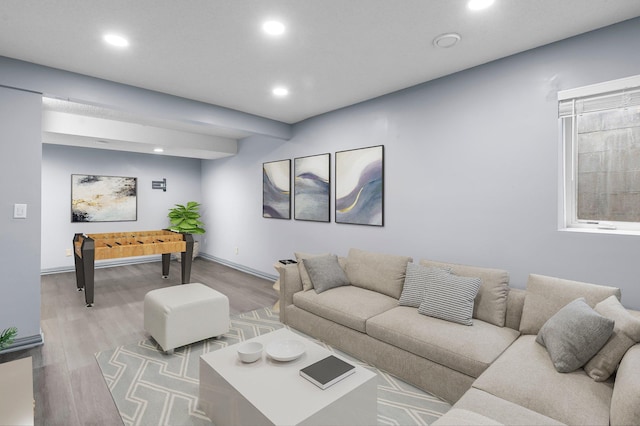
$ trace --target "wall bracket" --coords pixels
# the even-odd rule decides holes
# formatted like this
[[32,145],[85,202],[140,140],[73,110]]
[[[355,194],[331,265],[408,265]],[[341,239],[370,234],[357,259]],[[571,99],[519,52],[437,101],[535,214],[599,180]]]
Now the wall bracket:
[[166,178],[162,178],[164,179],[161,181],[152,181],[152,189],[162,189],[164,193],[165,191],[166,193]]

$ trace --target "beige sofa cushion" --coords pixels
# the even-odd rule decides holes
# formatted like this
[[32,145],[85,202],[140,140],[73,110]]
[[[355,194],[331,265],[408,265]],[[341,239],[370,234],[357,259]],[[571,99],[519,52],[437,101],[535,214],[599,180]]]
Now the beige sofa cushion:
[[363,250],[352,248],[347,255],[346,273],[352,285],[374,291],[399,299],[401,294],[406,272],[407,264],[412,261],[411,257],[368,252]]
[[507,310],[505,320],[505,326],[512,328],[519,331],[520,322],[522,314],[526,292],[524,289],[514,288],[510,287],[509,290],[507,300]]
[[[475,388],[471,388],[456,402],[452,409],[437,421],[432,424],[432,426],[443,425],[465,425],[488,424],[500,424],[516,426],[559,426],[564,424],[541,414],[488,393]],[[456,410],[464,410],[464,413],[475,413],[476,416],[481,416],[479,420],[485,422],[489,419],[495,423],[476,423],[476,417],[474,416],[465,417],[457,415]],[[454,418],[449,418],[450,413],[454,413]],[[455,418],[459,419],[457,422]]]
[[474,302],[473,317],[495,325],[501,327],[505,326],[505,318],[507,307],[507,298],[509,290],[509,275],[507,271],[496,269],[478,267],[427,260],[421,260],[420,264],[430,267],[434,267],[451,270],[453,274],[465,277],[478,277],[483,281]]
[[627,351],[620,364],[618,370],[611,403],[611,414],[610,421],[612,426],[625,425],[640,425],[640,344],[636,344]]
[[519,331],[523,334],[537,334],[544,323],[566,305],[577,298],[584,297],[588,305],[592,307],[613,294],[620,300],[620,288],[597,285],[551,277],[532,274],[528,278],[527,289]]
[[474,382],[473,387],[567,424],[609,425],[609,410],[613,389],[613,381],[595,382],[581,369],[568,373],[557,373],[544,347],[535,342],[535,336],[525,335],[519,338]]
[[375,338],[472,377],[478,377],[518,336],[518,332],[512,329],[504,327],[498,327],[480,320],[475,320],[473,326],[467,326],[419,314],[415,308],[399,306],[367,320],[366,326],[367,334]]
[[293,303],[300,308],[326,319],[364,333],[366,329],[366,321],[372,317],[397,306],[397,299],[372,291],[352,286],[335,287],[319,294],[314,291],[300,292],[293,295]]
[[630,312],[626,310],[615,296],[610,297],[599,303],[595,307],[595,311],[599,314],[614,321],[615,323],[612,336],[594,357],[589,360],[584,367],[588,375],[597,381],[602,381],[608,379],[616,369],[622,358],[629,348],[640,341],[640,318],[633,316]]
[[490,418],[469,410],[457,408],[452,408],[443,416],[431,424],[431,426],[504,426],[505,424],[497,421]]

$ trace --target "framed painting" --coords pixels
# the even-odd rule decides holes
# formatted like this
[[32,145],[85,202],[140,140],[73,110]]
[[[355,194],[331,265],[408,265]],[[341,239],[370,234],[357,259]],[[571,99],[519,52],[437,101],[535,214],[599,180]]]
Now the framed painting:
[[291,181],[291,159],[263,163],[263,217],[268,218],[291,219],[291,193],[290,189]]
[[335,222],[339,223],[378,226],[384,225],[384,147],[380,145],[371,147],[338,152],[335,159],[336,177]]
[[137,221],[137,177],[125,177],[90,175],[71,174],[71,222],[104,222]]
[[294,219],[299,220],[325,222],[330,222],[330,153],[298,158],[294,158]]

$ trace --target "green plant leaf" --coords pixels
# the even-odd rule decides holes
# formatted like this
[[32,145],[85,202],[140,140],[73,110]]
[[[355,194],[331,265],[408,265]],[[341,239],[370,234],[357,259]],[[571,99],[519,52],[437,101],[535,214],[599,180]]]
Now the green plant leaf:
[[3,348],[7,347],[12,344],[14,340],[17,335],[18,331],[16,327],[10,327],[6,329],[0,334],[0,349],[5,349]]
[[185,205],[179,204],[175,204],[175,208],[169,209],[168,217],[172,225],[169,229],[178,232],[196,234],[203,234],[206,232],[203,227],[205,225],[199,220],[201,216],[199,212],[200,203],[194,201],[190,201]]

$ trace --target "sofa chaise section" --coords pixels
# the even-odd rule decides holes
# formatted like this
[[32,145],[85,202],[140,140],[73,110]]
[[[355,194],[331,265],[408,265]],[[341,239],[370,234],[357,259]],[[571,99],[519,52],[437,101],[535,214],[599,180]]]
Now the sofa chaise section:
[[470,388],[445,415],[434,422],[432,426],[499,425],[522,426],[560,426],[564,424],[542,414],[475,388]]
[[[451,424],[517,424],[559,424],[578,425],[625,425],[640,424],[640,344],[629,342],[632,346],[625,353],[623,348],[618,369],[613,368],[611,377],[601,377],[602,365],[591,363],[599,357],[613,355],[604,348],[582,367],[560,374],[548,349],[540,343],[539,336],[545,333],[544,326],[561,311],[578,299],[584,300],[589,306],[602,313],[614,306],[622,313],[619,326],[638,338],[638,322],[632,318],[639,317],[638,311],[625,310],[619,303],[620,292],[617,288],[597,285],[531,274],[527,284],[519,329],[522,335],[483,372],[451,410],[435,423],[441,426]],[[570,335],[582,334],[581,322],[577,320],[577,329],[568,328]],[[571,351],[580,351],[573,343],[568,343]],[[538,421],[533,421],[536,415],[541,416]],[[565,327],[576,327],[568,323]]]
[[554,367],[545,348],[536,342],[534,335],[526,335],[521,337],[504,353],[474,382],[473,387],[566,424],[608,425],[611,400],[613,389],[613,380],[603,383],[594,381],[581,369],[568,373],[558,373]]

